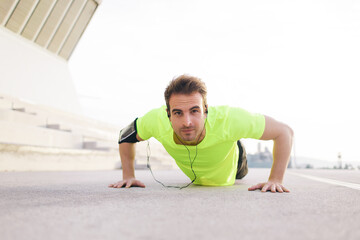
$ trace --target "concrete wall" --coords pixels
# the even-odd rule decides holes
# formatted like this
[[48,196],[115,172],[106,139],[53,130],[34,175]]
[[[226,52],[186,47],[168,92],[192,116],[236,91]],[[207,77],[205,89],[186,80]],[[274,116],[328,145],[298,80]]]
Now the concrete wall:
[[111,170],[120,168],[121,166],[119,155],[117,151],[102,151],[82,150],[40,147],[34,146],[28,146],[5,144],[0,143],[0,171],[52,171],[97,170]]
[[49,52],[24,38],[20,37],[4,27],[0,26],[0,93],[2,93],[35,102],[36,103],[46,105],[75,113],[80,113],[81,109],[70,73],[67,61]]

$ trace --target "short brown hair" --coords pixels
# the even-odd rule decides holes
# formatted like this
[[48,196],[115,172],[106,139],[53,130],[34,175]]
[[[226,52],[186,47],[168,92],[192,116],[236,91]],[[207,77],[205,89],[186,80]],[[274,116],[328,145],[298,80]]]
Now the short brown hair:
[[207,105],[207,91],[205,83],[201,81],[201,79],[196,77],[184,74],[177,77],[172,80],[167,87],[164,93],[164,95],[168,111],[170,111],[170,108],[169,101],[172,94],[191,94],[195,92],[199,92],[202,96],[204,104]]

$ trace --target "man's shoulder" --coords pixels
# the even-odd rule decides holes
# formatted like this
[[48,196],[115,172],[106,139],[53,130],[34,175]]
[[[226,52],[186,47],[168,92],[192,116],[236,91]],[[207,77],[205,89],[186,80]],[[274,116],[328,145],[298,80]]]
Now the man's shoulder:
[[209,119],[210,124],[215,130],[217,129],[225,138],[229,138],[233,140],[244,138],[252,138],[259,139],[263,131],[265,124],[264,116],[262,114],[250,112],[240,107],[232,107],[227,105],[225,106],[219,106],[209,109]]
[[162,115],[165,115],[166,117],[166,107],[164,104],[163,106],[156,108],[154,108],[148,111],[144,116],[147,116],[158,117]]
[[152,109],[139,118],[137,121],[143,123],[157,123],[159,120],[164,121],[165,121],[167,117],[166,110],[166,106],[160,106],[162,107]]
[[215,116],[220,117],[228,116],[231,113],[236,112],[240,113],[246,110],[242,109],[244,108],[239,107],[235,107],[227,105],[218,105],[220,106],[215,106],[209,107],[209,112],[212,112]]
[[237,122],[242,121],[253,121],[254,118],[262,117],[264,115],[257,113],[249,112],[249,111],[243,108],[226,105],[220,105],[222,106],[217,106],[209,107],[209,111],[208,116],[212,121],[213,122],[225,121],[225,122],[229,121],[233,121]]
[[144,115],[137,120],[137,127],[139,135],[142,139],[148,139],[151,137],[159,138],[158,137],[163,135],[168,132],[171,126],[167,117],[166,108],[166,106],[162,106],[158,108],[155,108],[149,111]]

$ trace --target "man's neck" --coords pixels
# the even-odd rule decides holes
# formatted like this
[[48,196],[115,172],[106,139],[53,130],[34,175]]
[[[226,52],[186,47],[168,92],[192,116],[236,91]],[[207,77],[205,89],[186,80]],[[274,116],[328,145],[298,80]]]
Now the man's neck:
[[199,136],[193,141],[185,141],[181,139],[180,138],[174,131],[173,133],[173,138],[175,143],[181,145],[195,146],[199,144],[205,137],[206,133],[206,129],[204,129],[201,134],[199,138]]

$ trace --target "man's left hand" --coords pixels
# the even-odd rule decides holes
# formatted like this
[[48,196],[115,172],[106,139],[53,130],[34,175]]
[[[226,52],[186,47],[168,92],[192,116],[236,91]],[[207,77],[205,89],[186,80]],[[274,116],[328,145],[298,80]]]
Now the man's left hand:
[[256,185],[254,185],[248,188],[249,191],[253,191],[259,189],[263,192],[270,191],[274,193],[279,192],[281,193],[286,192],[291,192],[280,183],[276,182],[268,181],[269,182],[260,183]]

